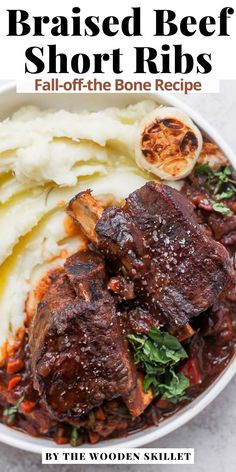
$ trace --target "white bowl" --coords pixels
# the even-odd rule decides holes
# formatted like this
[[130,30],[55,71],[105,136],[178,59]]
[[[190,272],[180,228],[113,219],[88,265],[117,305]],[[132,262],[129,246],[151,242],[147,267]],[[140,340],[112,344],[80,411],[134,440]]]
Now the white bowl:
[[[122,107],[128,104],[136,102],[144,98],[151,98],[162,104],[179,107],[190,116],[204,133],[216,143],[222,150],[236,168],[236,157],[231,149],[213,128],[197,113],[191,108],[169,94],[141,94],[83,94],[79,95],[67,94],[16,94],[14,86],[10,85],[0,86],[0,119],[4,119],[21,106],[28,104],[38,105],[43,108],[67,108],[71,110],[81,110],[85,109],[94,110],[101,109],[110,106],[118,106]],[[187,422],[203,410],[206,406],[210,404],[229,382],[236,372],[236,360],[235,356],[223,372],[212,385],[190,404],[168,419],[158,426],[151,427],[145,430],[132,434],[125,438],[107,440],[100,443],[98,447],[135,447],[142,446],[164,436],[178,428]],[[0,424],[0,441],[17,448],[37,453],[41,453],[42,447],[59,447],[52,441],[40,438],[33,438],[24,433],[19,432],[4,425]],[[84,447],[94,447],[89,444]]]

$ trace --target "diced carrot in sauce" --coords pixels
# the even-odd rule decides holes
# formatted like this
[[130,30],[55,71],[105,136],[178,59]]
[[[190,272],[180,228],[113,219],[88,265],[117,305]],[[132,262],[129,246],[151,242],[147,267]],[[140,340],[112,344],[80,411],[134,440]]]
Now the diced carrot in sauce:
[[66,437],[60,436],[55,438],[55,442],[59,445],[67,444],[69,441],[70,440]]
[[95,416],[97,420],[105,420],[106,418],[106,416],[102,408],[100,406],[95,412]]
[[64,434],[66,434],[64,428],[59,428],[56,435],[54,439],[56,443],[60,445],[67,444],[69,442],[69,438]]
[[169,408],[171,404],[168,400],[164,399],[161,399],[161,398],[157,400],[155,404],[156,407],[161,409],[165,409]]
[[7,390],[10,391],[14,389],[17,384],[21,381],[21,377],[19,376],[15,376],[9,380]]
[[20,371],[24,366],[24,363],[22,359],[17,359],[13,361],[8,361],[7,366],[7,373],[9,374],[13,374]]
[[89,440],[91,444],[94,444],[98,442],[100,438],[98,433],[90,431],[89,432]]
[[20,405],[21,410],[25,413],[26,413],[26,414],[31,412],[35,407],[36,406],[36,402],[27,400],[23,401]]
[[202,381],[202,377],[197,357],[190,357],[190,358],[186,360],[184,364],[180,367],[179,371],[183,374],[189,379],[190,385],[191,386],[193,386],[201,383]]

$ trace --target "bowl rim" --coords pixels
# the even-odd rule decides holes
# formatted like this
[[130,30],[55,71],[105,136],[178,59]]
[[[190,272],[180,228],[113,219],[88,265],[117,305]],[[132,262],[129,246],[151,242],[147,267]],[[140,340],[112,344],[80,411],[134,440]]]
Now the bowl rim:
[[[236,354],[220,375],[207,389],[188,405],[172,416],[168,419],[164,420],[158,427],[154,426],[131,434],[127,437],[102,441],[99,445],[94,446],[86,444],[82,447],[88,448],[97,447],[103,448],[126,447],[139,447],[165,436],[182,426],[192,419],[211,403],[227,385],[236,373]],[[131,93],[124,93],[127,97],[136,95],[140,99],[144,96],[167,105],[179,107],[190,116],[197,126],[219,146],[230,161],[236,168],[236,156],[231,148],[209,122],[202,117],[201,114],[175,96],[168,93],[135,94]],[[50,440],[42,438],[34,438],[24,433],[0,424],[0,441],[5,444],[12,446],[19,449],[35,453],[41,453],[43,447],[61,448]],[[5,94],[15,91],[15,83],[1,84],[0,80],[0,97]]]

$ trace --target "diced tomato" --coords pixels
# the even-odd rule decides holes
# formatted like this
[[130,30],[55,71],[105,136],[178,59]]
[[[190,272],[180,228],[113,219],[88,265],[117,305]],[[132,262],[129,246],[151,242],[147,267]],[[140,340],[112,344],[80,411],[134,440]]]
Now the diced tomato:
[[191,386],[199,384],[202,382],[202,376],[200,370],[199,363],[197,357],[189,357],[180,368],[179,371],[183,374],[189,379],[190,385]]
[[21,378],[20,376],[15,376],[9,380],[7,390],[8,388],[8,392],[9,391],[13,390],[16,385],[20,382]]
[[32,401],[24,400],[26,401],[21,402],[20,407],[23,412],[27,414],[28,413],[29,413],[35,408],[36,404],[36,402]]
[[206,197],[203,193],[203,195],[199,194],[200,195],[195,195],[193,198],[193,203],[198,207],[204,210],[209,212],[212,211],[212,205],[210,201]]
[[19,371],[24,367],[24,363],[22,359],[17,359],[13,361],[9,361],[7,364],[7,373],[9,374],[13,374]]

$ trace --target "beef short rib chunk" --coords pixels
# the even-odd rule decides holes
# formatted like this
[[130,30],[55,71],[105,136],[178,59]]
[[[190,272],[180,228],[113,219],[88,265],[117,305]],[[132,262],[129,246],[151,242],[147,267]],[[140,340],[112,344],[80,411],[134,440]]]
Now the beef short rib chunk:
[[166,323],[174,327],[179,327],[187,323],[190,318],[198,315],[212,305],[219,295],[230,282],[232,275],[231,264],[228,252],[222,245],[206,235],[195,219],[193,207],[186,197],[171,187],[153,182],[149,182],[141,188],[130,195],[123,207],[111,206],[104,211],[96,226],[96,232],[98,236],[97,246],[101,252],[113,266],[115,271],[122,271],[133,282],[136,294],[145,301],[151,313],[159,319],[161,315]]
[[134,415],[139,415],[146,405],[144,396],[133,366],[125,339],[122,335],[113,298],[107,289],[107,283],[103,258],[89,251],[84,253],[78,253],[68,258],[63,269],[59,270],[57,276],[40,303],[31,328],[30,341],[32,370],[34,379],[34,385],[42,397],[48,410],[54,418],[75,424],[80,416],[103,402],[121,396]]

